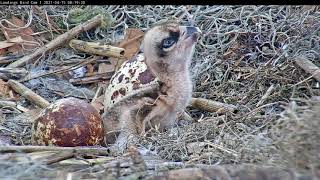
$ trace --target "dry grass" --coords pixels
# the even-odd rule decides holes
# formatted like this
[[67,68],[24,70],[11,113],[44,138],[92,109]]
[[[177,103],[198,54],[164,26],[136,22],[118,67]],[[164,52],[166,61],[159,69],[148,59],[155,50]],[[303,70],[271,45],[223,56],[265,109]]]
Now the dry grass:
[[[155,151],[163,158],[174,161],[181,161],[189,165],[202,164],[235,164],[250,163],[292,168],[302,172],[314,173],[319,170],[320,118],[320,103],[309,98],[320,95],[319,83],[312,78],[306,79],[310,76],[292,62],[296,56],[304,56],[320,67],[320,17],[319,6],[145,6],[100,6],[104,10],[110,12],[114,18],[114,22],[110,28],[102,28],[79,35],[79,39],[109,43],[117,43],[123,36],[124,30],[129,27],[147,29],[161,20],[170,19],[179,19],[182,24],[193,24],[199,26],[203,32],[203,36],[197,46],[191,70],[194,81],[194,97],[201,97],[239,106],[238,112],[219,116],[214,113],[209,113],[189,108],[189,113],[200,122],[193,123],[189,122],[164,133],[152,132],[152,136],[145,137],[140,143]],[[13,14],[20,18],[24,18],[27,25],[38,31],[47,31],[47,40],[52,40],[56,35],[48,26],[46,20],[34,13],[30,7],[24,6],[16,7],[12,6],[8,8],[0,7],[0,15],[2,23]],[[0,127],[0,133],[13,135],[12,140],[14,144],[24,145],[30,143],[30,122],[15,122],[16,118],[12,113],[6,116]],[[75,58],[82,59],[87,55],[70,50],[66,47],[43,56],[35,64],[37,68],[48,67],[54,68],[55,63]],[[38,173],[33,168],[52,170],[58,168],[32,162],[18,164],[14,161],[1,162],[0,166],[9,168],[1,168],[0,174],[12,174],[24,176],[19,170],[27,168],[27,173]],[[68,15],[73,7],[61,6],[49,7],[42,7],[64,32],[73,26],[68,20]],[[36,85],[41,84],[43,89],[47,87],[41,83],[47,78],[39,78],[37,82],[29,83],[29,87],[52,102],[61,96],[50,93],[50,89],[46,91],[37,89]],[[94,167],[89,166],[83,172],[90,172]],[[266,98],[262,98],[269,89],[270,93]]]

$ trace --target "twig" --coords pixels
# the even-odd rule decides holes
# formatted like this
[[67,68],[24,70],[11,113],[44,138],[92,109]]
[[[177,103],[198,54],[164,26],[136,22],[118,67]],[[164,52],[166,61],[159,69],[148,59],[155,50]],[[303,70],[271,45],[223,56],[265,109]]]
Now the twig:
[[194,119],[185,111],[183,111],[183,112],[179,114],[179,119],[184,120],[186,120],[192,122]]
[[246,118],[253,113],[263,108],[274,105],[281,103],[279,102],[275,102],[271,103],[265,104],[252,110],[241,117],[246,117]]
[[10,63],[14,61],[18,58],[21,58],[23,56],[21,55],[10,55],[8,56],[0,57],[0,64],[6,64]]
[[91,54],[99,55],[103,56],[119,58],[123,58],[124,56],[124,49],[122,48],[116,47],[109,45],[101,45],[98,43],[91,42],[87,42],[79,40],[74,39],[69,42],[69,46],[72,48]]
[[39,107],[43,108],[47,107],[50,103],[46,100],[37,94],[35,93],[30,89],[26,87],[22,84],[14,80],[9,80],[8,83],[14,91],[15,91],[20,94],[33,103],[39,106]]
[[[250,179],[254,180],[261,179],[299,179],[299,173],[297,173],[292,169],[286,169],[277,167],[258,165],[249,164],[245,164],[241,165],[237,164],[238,165],[208,165],[204,167],[201,165],[199,166],[203,168],[187,168],[177,169],[161,172],[155,176],[154,174],[150,175],[146,179],[150,180],[165,179],[219,179],[223,180],[240,179],[238,180]],[[304,179],[318,179],[313,175],[306,174],[308,175],[303,175]]]
[[91,105],[92,104],[97,100],[100,95],[100,93],[101,95],[103,91],[103,87],[101,85],[100,87],[98,82],[98,86],[98,87],[94,96],[91,101]]
[[191,106],[198,109],[210,112],[215,112],[221,114],[225,113],[229,111],[230,112],[234,112],[237,108],[236,106],[229,104],[219,102],[206,99],[202,98],[192,98],[191,102]]
[[0,146],[0,153],[17,152],[23,152],[28,153],[32,152],[45,151],[55,151],[64,152],[83,153],[89,153],[101,155],[109,155],[108,151],[109,149],[108,148],[100,147],[64,147],[46,146]]
[[34,59],[43,54],[60,46],[62,46],[66,44],[69,40],[74,38],[75,36],[84,31],[91,29],[96,26],[100,25],[102,17],[101,15],[96,16],[90,20],[75,27],[69,31],[63,34],[58,36],[58,37],[42,47],[36,50],[36,51],[29,55],[25,56],[22,58],[8,65],[7,67],[12,67],[10,68],[16,67],[20,67],[28,63],[33,61]]
[[230,154],[234,156],[234,157],[238,157],[239,155],[239,153],[231,149],[225,148],[223,146],[216,144],[212,143],[209,141],[205,141],[206,144],[214,147],[222,151]]
[[91,83],[100,82],[106,80],[110,80],[113,74],[113,72],[109,72],[107,73],[102,73],[96,74],[91,76],[78,78],[70,79],[69,82],[73,84],[87,84]]
[[47,23],[49,27],[53,29],[53,30],[59,34],[62,34],[62,31],[60,30],[59,29],[55,23],[54,21],[47,16],[46,12],[42,12],[44,11],[38,6],[33,6],[33,8],[35,11],[35,13],[40,14],[38,15],[42,17],[42,18],[47,20]]
[[320,82],[320,68],[318,67],[310,61],[307,59],[303,57],[297,57],[294,61],[296,64],[308,73],[312,75],[313,78]]
[[97,58],[95,57],[90,59],[86,59],[82,61],[80,61],[80,62],[68,67],[56,70],[49,72],[44,73],[42,74],[38,74],[31,77],[28,77],[22,80],[19,80],[19,82],[22,82],[29,81],[29,80],[37,78],[42,77],[48,76],[54,74],[59,74],[76,69],[86,65],[87,64],[91,63],[97,60]]
[[3,108],[3,107],[8,108],[8,107],[11,108],[16,108],[17,104],[15,102],[3,100],[0,100],[0,107]]
[[269,97],[273,90],[274,89],[274,85],[271,85],[266,92],[262,97],[258,103],[257,102],[256,107],[258,107],[263,103],[264,103],[265,100]]
[[196,120],[200,123],[203,122],[207,122],[220,121],[225,119],[225,115],[220,115],[222,116],[215,117],[211,117],[201,118],[198,120]]
[[[61,156],[59,157],[58,157],[51,159],[47,161],[46,160],[46,165],[48,165],[62,161],[68,159],[73,158],[75,155],[75,153],[71,152],[66,152],[65,154],[59,155]],[[60,154],[60,152],[58,153]]]
[[0,68],[0,72],[1,76],[3,79],[7,79],[20,78],[25,76],[29,73],[28,72],[26,69],[22,68]]
[[23,112],[25,112],[29,111],[29,109],[17,104],[18,103],[10,101],[4,100],[0,100],[0,108],[11,108],[11,109]]

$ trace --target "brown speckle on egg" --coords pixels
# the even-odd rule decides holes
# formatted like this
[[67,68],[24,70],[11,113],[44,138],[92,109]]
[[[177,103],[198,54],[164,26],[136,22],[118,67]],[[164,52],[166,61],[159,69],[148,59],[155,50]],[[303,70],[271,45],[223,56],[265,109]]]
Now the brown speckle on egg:
[[129,69],[130,78],[131,77],[133,77],[136,72],[136,69]]
[[147,84],[153,81],[154,79],[155,81],[155,77],[148,69],[143,72],[139,74],[138,79],[139,80],[141,84]]
[[103,143],[104,135],[104,130],[103,123],[99,114],[93,106],[86,102],[82,100],[74,98],[65,98],[57,101],[49,106],[41,112],[39,116],[35,120],[32,129],[32,145],[44,145],[67,146],[71,147],[74,146],[86,146],[99,145]]
[[129,77],[125,77],[126,82],[124,83],[129,83],[130,79]]
[[122,73],[118,78],[118,82],[121,83],[123,79],[124,75]]
[[124,96],[126,95],[126,89],[122,87],[121,89],[120,87],[119,93]]
[[105,110],[111,108],[114,104],[118,102],[124,97],[134,90],[138,90],[145,87],[154,84],[158,84],[157,79],[148,69],[145,63],[145,59],[143,54],[139,53],[133,58],[121,65],[119,69],[113,76],[110,81],[110,83],[105,92]]
[[139,81],[134,81],[132,82],[133,86],[132,85],[133,90],[139,89],[140,85]]
[[115,97],[116,99],[119,94],[119,91],[115,91],[115,93],[114,91],[111,97],[111,100],[115,99]]

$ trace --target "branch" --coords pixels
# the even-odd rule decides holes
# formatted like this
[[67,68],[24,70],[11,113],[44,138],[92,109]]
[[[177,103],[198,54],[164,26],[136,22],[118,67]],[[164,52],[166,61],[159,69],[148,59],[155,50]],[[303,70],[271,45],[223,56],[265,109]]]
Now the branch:
[[43,54],[60,46],[61,46],[65,45],[68,41],[72,39],[76,36],[82,32],[86,31],[93,28],[94,27],[100,25],[102,17],[101,15],[96,16],[90,20],[75,27],[63,34],[58,36],[58,37],[42,47],[38,49],[34,52],[8,65],[7,67],[13,68],[14,67],[20,67],[24,65],[33,61],[34,59]]
[[258,107],[263,104],[268,97],[269,97],[272,92],[274,88],[274,85],[271,85],[267,90],[265,94],[264,94],[260,100],[256,105],[256,107]]
[[69,41],[69,46],[72,48],[82,51],[87,53],[92,54],[110,57],[120,58],[124,58],[124,49],[122,48],[112,46],[108,45],[100,45],[99,43],[80,41],[82,40],[74,40],[76,39]]
[[7,80],[8,79],[18,78],[25,77],[28,73],[28,71],[26,69],[22,68],[0,68],[0,73],[2,78]]
[[44,151],[54,151],[65,152],[84,153],[92,153],[102,155],[108,155],[108,148],[100,147],[64,147],[46,146],[0,146],[0,153],[11,152],[24,152],[26,153]]
[[229,104],[219,102],[206,99],[202,98],[192,98],[191,102],[191,106],[198,109],[210,112],[215,112],[221,114],[228,112],[226,111],[234,112],[237,108],[236,106]]
[[43,108],[47,107],[50,103],[46,100],[37,94],[33,92],[33,91],[22,84],[14,80],[9,80],[8,83],[11,87],[12,89],[18,93],[23,96],[30,101],[40,107]]
[[113,72],[109,72],[107,73],[103,73],[95,74],[91,76],[84,77],[78,78],[69,79],[69,81],[70,83],[79,85],[80,84],[88,84],[92,83],[99,82],[106,80],[110,80],[113,74]]
[[303,57],[297,57],[294,61],[297,65],[308,73],[312,75],[313,78],[320,82],[320,68],[307,59]]

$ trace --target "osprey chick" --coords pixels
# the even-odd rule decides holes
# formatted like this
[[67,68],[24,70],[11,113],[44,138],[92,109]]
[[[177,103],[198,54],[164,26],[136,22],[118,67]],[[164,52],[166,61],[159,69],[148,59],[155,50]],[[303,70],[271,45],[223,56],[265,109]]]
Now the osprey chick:
[[[200,35],[200,31],[198,27],[184,26],[180,26],[175,23],[166,23],[152,28],[145,34],[143,42],[143,53],[137,54],[134,58],[123,64],[116,74],[112,78],[105,94],[105,101],[107,105],[103,116],[106,132],[111,132],[115,128],[120,132],[115,144],[123,150],[129,140],[136,140],[138,135],[142,133],[147,129],[157,125],[162,130],[168,127],[172,127],[176,121],[177,114],[183,111],[190,101],[192,93],[192,84],[189,69],[190,62],[194,51],[194,47]],[[107,142],[111,144],[114,139],[110,135],[114,133],[109,133],[106,137]]]

